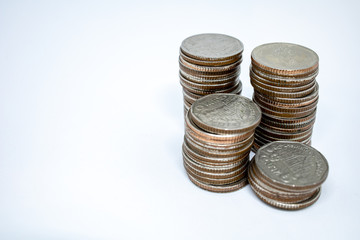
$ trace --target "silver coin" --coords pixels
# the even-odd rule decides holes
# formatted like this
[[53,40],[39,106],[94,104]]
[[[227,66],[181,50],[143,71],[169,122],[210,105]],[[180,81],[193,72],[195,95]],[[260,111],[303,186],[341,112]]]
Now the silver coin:
[[214,84],[218,83],[222,83],[231,81],[235,79],[240,75],[241,70],[240,68],[235,72],[230,75],[231,74],[213,75],[201,75],[196,76],[192,74],[190,74],[180,69],[179,72],[181,76],[182,76],[188,80],[198,83],[203,84],[213,83]]
[[289,43],[268,43],[257,47],[252,51],[251,55],[252,63],[260,68],[279,75],[296,75],[307,74],[317,69],[319,60],[318,56],[315,52],[310,49],[300,45]]
[[248,98],[233,94],[220,94],[216,94],[208,95],[197,100],[190,109],[191,117],[195,124],[201,127],[201,128],[210,132],[221,134],[222,133],[238,133],[247,131],[255,128],[259,123],[261,119],[261,110],[257,105]]
[[243,52],[244,48],[242,42],[235,38],[227,35],[221,34],[208,33],[206,34],[200,34],[189,37],[184,40],[181,45],[180,50],[186,55],[193,58],[201,60],[219,60],[219,61],[232,58],[236,58],[238,56]]
[[219,61],[201,60],[195,59],[187,56],[180,51],[180,56],[186,61],[197,65],[204,66],[222,66],[234,63],[234,62],[238,61],[242,62],[242,55],[241,55],[237,58],[233,58],[226,60]]
[[318,73],[318,70],[315,71],[308,75],[302,75],[301,77],[291,76],[279,76],[271,74],[267,72],[262,72],[261,69],[257,68],[256,65],[250,65],[250,73],[251,73],[257,76],[262,79],[272,83],[273,85],[282,86],[290,86],[294,87],[297,86],[301,86],[310,82],[314,81]]
[[258,150],[255,159],[255,163],[261,174],[274,184],[287,189],[311,189],[319,186],[326,180],[328,173],[328,163],[325,157],[315,149],[307,145],[301,143],[288,141],[278,141],[265,145]]
[[204,183],[191,176],[192,175],[188,174],[189,179],[196,185],[201,188],[205,190],[212,191],[212,192],[225,193],[235,191],[240,189],[246,186],[248,182],[247,183],[247,178],[245,177],[236,182],[229,184],[222,185],[218,186],[210,184]]

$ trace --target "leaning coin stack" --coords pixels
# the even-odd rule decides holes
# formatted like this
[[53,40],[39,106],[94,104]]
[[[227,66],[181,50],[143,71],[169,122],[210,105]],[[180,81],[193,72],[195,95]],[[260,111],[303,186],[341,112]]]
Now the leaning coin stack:
[[248,184],[246,178],[249,155],[253,142],[253,135],[256,127],[259,123],[261,118],[261,112],[258,106],[249,99],[235,94],[217,93],[205,96],[195,101],[185,116],[185,133],[183,147],[183,163],[190,180],[196,185],[204,189],[215,192],[229,192],[237,190]]
[[180,49],[179,63],[180,71],[179,75],[181,84],[183,88],[184,106],[184,111],[185,115],[193,103],[202,96],[214,93],[231,93],[240,94],[242,90],[242,84],[239,78],[240,70],[240,65],[242,61],[243,43],[237,39],[233,37],[221,34],[200,34],[186,38],[182,43]]
[[323,155],[315,149],[302,143],[290,141],[277,141],[265,145],[259,148],[255,156],[251,161],[248,171],[248,180],[254,192],[261,200],[270,205],[281,209],[294,210],[301,209],[309,206],[316,202],[320,196],[321,184],[326,180],[328,173],[328,165],[327,161]]
[[284,140],[288,140],[300,142],[311,145],[311,141],[312,131],[315,119],[319,88],[315,79],[318,73],[318,67],[319,59],[317,54],[313,51],[305,47],[299,45],[288,43],[270,43],[256,47],[252,52],[251,57],[252,63],[250,69],[250,75],[251,83],[254,89],[253,101],[258,104],[262,111],[262,120],[255,133],[255,138],[253,150],[255,151],[264,144],[274,141]]

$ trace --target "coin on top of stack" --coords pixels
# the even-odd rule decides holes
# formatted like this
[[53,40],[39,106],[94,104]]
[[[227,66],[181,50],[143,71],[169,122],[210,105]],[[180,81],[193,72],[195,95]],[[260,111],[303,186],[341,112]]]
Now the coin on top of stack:
[[242,53],[244,49],[242,42],[235,38],[227,35],[221,34],[208,33],[206,34],[200,34],[188,37],[182,43],[180,49],[179,63],[180,71],[179,75],[181,84],[183,88],[184,106],[184,112],[186,113],[194,102],[202,96],[214,93],[231,93],[240,94],[242,90],[242,84],[239,78],[240,70],[240,65],[242,61]]
[[259,123],[261,118],[261,111],[259,107],[249,99],[235,94],[219,93],[209,95],[205,96],[195,101],[190,108],[185,117],[185,133],[183,147],[183,163],[190,180],[196,185],[204,189],[215,192],[229,192],[237,190],[248,184],[246,178],[249,155],[253,142],[253,135],[256,127]]
[[319,95],[319,86],[315,79],[318,73],[319,59],[317,54],[310,49],[296,44],[288,43],[269,43],[257,47],[252,51],[251,58],[250,75],[251,83],[254,89],[253,101],[258,104],[262,111],[262,120],[255,133],[254,152],[263,145],[273,141],[288,140],[300,142],[311,145],[311,139],[313,126],[315,121],[316,111]]
[[326,179],[328,175],[328,163],[325,157],[314,148],[302,143],[291,141],[276,141],[265,145],[258,149],[257,153],[251,161],[248,170],[248,180],[254,192],[261,200],[270,205],[281,209],[292,210],[302,209],[311,205],[317,201],[320,195],[321,185]]

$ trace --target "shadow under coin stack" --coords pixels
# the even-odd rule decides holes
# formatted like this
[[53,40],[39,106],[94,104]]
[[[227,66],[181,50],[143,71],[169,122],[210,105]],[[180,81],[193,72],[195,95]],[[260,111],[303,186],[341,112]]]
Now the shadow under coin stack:
[[194,102],[190,109],[185,116],[185,133],[183,147],[183,154],[184,166],[191,181],[196,185],[204,189],[215,192],[229,192],[237,190],[241,188],[247,184],[247,168],[249,157],[249,153],[253,143],[253,135],[256,127],[259,123],[261,118],[261,112],[259,107],[249,99],[235,94],[225,94],[219,93],[206,96]]
[[317,54],[310,49],[299,45],[288,43],[271,43],[257,46],[252,52],[251,57],[252,63],[250,67],[250,75],[251,83],[254,89],[253,101],[258,104],[262,111],[262,119],[260,124],[255,131],[255,139],[253,149],[255,151],[263,145],[273,141],[288,140],[299,142],[311,145],[311,141],[312,131],[315,120],[319,88],[315,79],[318,73],[318,66],[319,60]]
[[248,180],[254,192],[261,200],[270,205],[281,209],[294,210],[301,209],[309,206],[316,202],[320,196],[321,184],[326,180],[328,173],[328,165],[327,161],[323,155],[315,149],[307,145],[301,143],[288,141],[280,141],[267,144],[260,148],[251,162],[248,171]]
[[182,43],[180,49],[179,63],[180,71],[180,82],[183,88],[184,104],[184,111],[185,115],[193,103],[202,96],[214,93],[229,93],[240,94],[242,90],[242,84],[239,78],[240,70],[240,65],[242,61],[243,43],[237,39],[233,37],[221,34],[198,34],[185,39]]

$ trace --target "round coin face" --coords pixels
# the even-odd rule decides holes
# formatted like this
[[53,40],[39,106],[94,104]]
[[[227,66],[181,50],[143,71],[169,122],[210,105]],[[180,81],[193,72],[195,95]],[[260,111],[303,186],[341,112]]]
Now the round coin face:
[[261,119],[261,110],[256,104],[249,99],[245,97],[234,94],[221,94],[216,94],[208,95],[197,100],[192,106],[190,111],[191,117],[195,124],[207,131],[220,134],[223,133],[241,133],[255,128],[259,123]]
[[255,159],[255,163],[261,174],[274,184],[287,189],[308,189],[316,187],[322,184],[328,176],[328,165],[327,161],[323,155],[315,149],[307,145],[298,142],[284,141],[277,141],[265,145],[258,149]]
[[311,72],[313,70],[317,69],[319,60],[318,56],[315,52],[308,48],[304,47],[300,45],[289,43],[268,43],[257,47],[252,51],[251,56],[254,65],[256,65],[261,68],[276,74],[287,74],[291,75],[304,74]]
[[209,34],[201,34],[192,36],[185,39],[182,43],[180,49],[185,55],[192,57],[196,59],[205,60],[223,60],[232,58],[236,57],[241,54],[244,48],[242,42],[237,39],[233,37],[221,34],[207,33]]

